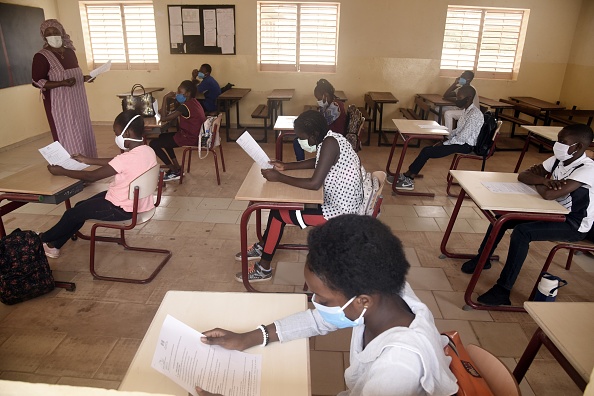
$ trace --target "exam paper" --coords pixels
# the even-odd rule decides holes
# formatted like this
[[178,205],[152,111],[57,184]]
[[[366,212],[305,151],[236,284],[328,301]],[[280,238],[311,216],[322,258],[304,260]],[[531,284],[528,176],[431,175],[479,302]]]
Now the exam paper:
[[481,182],[481,184],[487,188],[491,192],[496,193],[519,194],[539,194],[536,190],[529,186],[523,183],[519,182]]
[[151,366],[155,369],[169,378],[193,395],[197,396],[195,385],[210,392],[222,394],[226,396],[259,396],[261,379],[261,356],[235,351],[227,350],[219,346],[212,346],[204,344],[200,341],[202,334],[167,314],[163,324],[156,347]]
[[57,165],[61,166],[66,169],[73,170],[82,170],[88,167],[89,165],[84,164],[73,159],[71,156],[60,143],[61,142],[56,141],[47,146],[44,147],[38,150],[50,165]]
[[101,74],[102,74],[110,70],[111,66],[111,60],[110,60],[101,66],[91,71],[89,74],[92,78],[94,78]]
[[247,130],[236,140],[236,141],[251,158],[259,165],[261,169],[269,169],[274,167],[269,163],[270,160],[268,156],[253,138]]

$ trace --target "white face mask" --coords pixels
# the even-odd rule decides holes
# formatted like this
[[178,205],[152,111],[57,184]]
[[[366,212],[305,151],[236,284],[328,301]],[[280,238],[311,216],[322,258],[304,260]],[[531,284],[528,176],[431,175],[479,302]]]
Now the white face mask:
[[140,115],[136,115],[131,119],[123,129],[121,134],[115,137],[115,142],[118,147],[122,150],[128,150],[125,146],[125,142],[126,140],[139,142],[143,142],[143,139],[124,138],[123,135],[132,122],[137,118],[141,116]]
[[298,139],[298,142],[301,147],[303,150],[311,153],[316,152],[317,148],[317,146],[310,146],[308,140],[306,139]]
[[61,36],[47,36],[46,39],[49,45],[54,48],[61,48],[63,44]]
[[553,151],[555,158],[562,162],[571,159],[575,154],[575,152],[571,154],[568,153],[569,148],[573,146],[578,143],[575,143],[571,145],[567,145],[559,142],[555,142],[553,147]]
[[328,102],[323,99],[317,101],[318,107],[324,108],[328,106]]

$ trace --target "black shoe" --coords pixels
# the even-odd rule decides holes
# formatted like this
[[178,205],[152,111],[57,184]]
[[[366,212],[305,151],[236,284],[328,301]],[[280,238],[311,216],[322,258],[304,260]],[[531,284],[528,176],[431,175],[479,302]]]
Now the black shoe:
[[511,305],[510,297],[510,291],[501,286],[497,284],[492,287],[492,288],[482,295],[477,298],[477,301],[483,304],[492,306],[505,305]]
[[[473,274],[476,267],[477,266],[479,257],[475,255],[475,257],[468,261],[463,264],[461,268],[461,271],[467,274]],[[483,269],[490,269],[491,265],[490,261],[487,261],[484,266]]]

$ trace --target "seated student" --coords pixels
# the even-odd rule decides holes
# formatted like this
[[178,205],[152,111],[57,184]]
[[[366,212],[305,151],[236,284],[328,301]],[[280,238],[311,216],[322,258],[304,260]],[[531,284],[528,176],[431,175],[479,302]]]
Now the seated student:
[[[212,67],[208,64],[202,64],[199,70],[195,69],[192,72],[192,82],[197,85],[197,92],[204,93],[205,99],[200,101],[206,113],[213,113],[218,112],[217,99],[221,93],[221,89],[218,83],[211,75]],[[198,82],[198,78],[203,81]]]
[[438,143],[432,146],[424,147],[405,173],[399,175],[396,181],[396,189],[405,190],[414,190],[414,178],[421,170],[427,161],[432,158],[441,158],[456,153],[470,153],[476,144],[477,139],[484,121],[484,116],[478,107],[474,106],[473,101],[475,94],[475,90],[470,86],[463,86],[457,92],[457,96],[456,105],[461,109],[462,113],[458,123],[457,128],[451,131],[446,141]]
[[[594,223],[594,161],[583,153],[593,140],[592,128],[582,124],[575,124],[563,128],[558,135],[558,139],[553,148],[554,156],[549,158],[542,163],[531,167],[518,175],[518,180],[529,185],[535,185],[537,191],[544,199],[557,201],[571,212],[566,215],[565,222],[527,221],[507,222],[501,230],[490,253],[491,255],[507,229],[513,228],[506,262],[497,282],[489,291],[478,297],[478,301],[487,305],[510,305],[510,293],[527,256],[530,242],[554,240],[572,242],[583,240]],[[472,274],[478,262],[479,255],[463,264],[461,270],[465,273]],[[483,251],[486,241],[493,227],[489,226],[478,253]],[[492,265],[487,262],[484,268],[489,269]]]
[[[462,86],[472,86],[475,90],[475,96],[473,100],[473,103],[476,108],[480,109],[479,96],[477,89],[471,83],[474,77],[474,73],[471,71],[464,71],[445,92],[443,96],[444,99],[448,99],[454,101],[456,100],[456,93]],[[452,106],[442,108],[444,124],[451,132],[453,129],[453,119],[458,120],[464,111]]]
[[[119,148],[126,151],[113,158],[91,158],[78,154],[71,156],[78,161],[90,165],[96,165],[101,167],[92,171],[86,171],[68,170],[56,165],[48,165],[48,170],[54,175],[61,175],[89,182],[93,182],[110,177],[115,176],[114,180],[110,183],[108,189],[78,203],[70,209],[66,210],[56,225],[40,235],[46,255],[51,258],[58,258],[60,254],[60,249],[84,224],[86,220],[91,219],[109,221],[119,221],[132,219],[133,201],[128,197],[130,183],[157,164],[155,153],[151,148],[143,144],[144,121],[141,115],[132,110],[128,110],[119,114],[114,121],[113,128],[115,135],[115,141]],[[151,196],[139,200],[138,212],[144,212],[150,210],[155,206]]]
[[[268,222],[262,241],[256,243],[248,249],[248,260],[260,260],[250,269],[249,280],[253,282],[266,281],[272,279],[271,261],[282,236],[286,224],[298,225],[302,228],[323,224],[329,219],[342,214],[357,213],[363,201],[363,189],[359,158],[345,137],[328,129],[327,123],[322,114],[314,110],[310,110],[301,114],[294,122],[294,130],[302,145],[317,150],[316,158],[290,163],[271,161],[275,168],[262,170],[262,174],[268,181],[279,182],[306,189],[316,190],[323,186],[324,203],[313,208],[307,208],[301,211],[289,210],[271,210],[268,218]],[[315,169],[312,178],[295,178],[278,172],[292,169]],[[236,274],[236,281],[242,282],[242,272]],[[241,261],[241,254],[237,252],[236,260]]]
[[[196,95],[196,87],[190,80],[184,80],[178,88],[177,94],[170,92],[164,96],[160,111],[161,117],[161,122],[165,122],[173,120],[179,117],[178,132],[161,133],[158,138],[151,141],[150,146],[162,162],[170,169],[165,175],[164,180],[167,181],[178,180],[181,175],[181,168],[177,160],[175,153],[174,148],[184,146],[197,146],[201,127],[206,119],[204,111],[202,107],[195,97]],[[174,97],[179,104],[175,110],[168,114],[167,100]]]
[[[327,122],[329,130],[344,135],[346,131],[346,113],[343,102],[337,99],[334,93],[335,91],[333,86],[325,79],[320,79],[317,83],[314,89],[314,94],[320,111],[324,116]],[[295,137],[293,144],[297,162],[298,161],[303,161],[305,158],[304,148],[299,143],[299,139]]]
[[[341,328],[353,327],[350,351],[350,366],[343,375],[348,389],[339,395],[395,396],[400,395],[452,395],[458,391],[456,379],[449,368],[450,358],[445,355],[443,349],[448,342],[436,329],[433,317],[427,306],[419,300],[405,279],[410,266],[406,259],[401,242],[386,225],[369,216],[343,215],[329,220],[326,224],[311,230],[308,236],[308,254],[304,272],[308,287],[313,293],[312,302],[316,308],[297,313],[246,333],[236,333],[218,328],[205,332],[201,342],[211,345],[219,345],[228,349],[239,350],[278,341],[283,343],[302,338],[324,335]],[[212,395],[200,389],[197,394],[203,396]]]

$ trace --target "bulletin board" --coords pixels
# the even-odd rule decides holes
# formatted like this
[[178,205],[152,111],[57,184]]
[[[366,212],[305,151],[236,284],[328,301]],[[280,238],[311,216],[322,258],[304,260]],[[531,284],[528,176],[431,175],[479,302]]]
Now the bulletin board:
[[235,29],[235,5],[168,5],[170,49],[170,54],[203,54],[236,55]]

